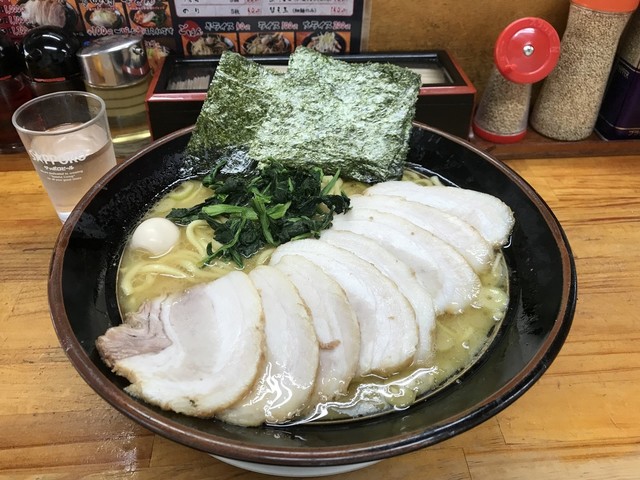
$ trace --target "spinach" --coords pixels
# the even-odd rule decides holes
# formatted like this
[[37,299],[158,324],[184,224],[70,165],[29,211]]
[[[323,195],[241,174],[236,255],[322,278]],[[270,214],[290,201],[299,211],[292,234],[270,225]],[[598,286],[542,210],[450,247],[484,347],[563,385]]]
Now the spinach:
[[343,213],[349,209],[350,200],[345,194],[329,194],[339,177],[340,171],[336,172],[326,186],[322,188],[323,171],[319,168],[302,168],[285,166],[273,160],[261,170],[257,169],[248,174],[222,175],[224,161],[218,164],[202,179],[202,183],[213,190],[214,194],[202,203],[190,208],[173,209],[166,217],[180,225],[185,225],[197,219],[203,219],[214,231],[214,239],[222,245],[214,250],[213,243],[209,243],[203,265],[209,264],[217,258],[225,258],[233,261],[241,268],[245,260],[267,245],[276,246],[282,243],[302,238],[318,237],[321,231],[331,226],[334,213]]

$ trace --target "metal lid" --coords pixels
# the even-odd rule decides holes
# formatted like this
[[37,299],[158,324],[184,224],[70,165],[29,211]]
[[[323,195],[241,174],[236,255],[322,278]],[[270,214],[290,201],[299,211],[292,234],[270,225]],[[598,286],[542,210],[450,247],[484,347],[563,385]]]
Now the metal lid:
[[498,37],[494,51],[494,58],[496,66],[502,75],[507,79],[516,83],[534,83],[543,79],[556,67],[560,54],[560,39],[554,27],[544,20],[534,17],[526,17],[515,21],[508,25]]
[[97,38],[93,40],[79,51],[77,55],[86,80],[90,85],[100,87],[115,87],[129,85],[137,82],[147,75],[150,71],[142,36],[127,36],[118,35]]

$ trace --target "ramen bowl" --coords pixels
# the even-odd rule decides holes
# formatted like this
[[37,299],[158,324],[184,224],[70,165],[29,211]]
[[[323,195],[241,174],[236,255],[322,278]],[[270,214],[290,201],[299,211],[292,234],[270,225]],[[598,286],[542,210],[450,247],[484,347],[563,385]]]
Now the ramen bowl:
[[574,312],[577,292],[576,271],[568,242],[555,216],[538,194],[511,169],[463,140],[419,124],[414,124],[408,160],[416,170],[439,176],[446,183],[490,193],[511,206],[516,220],[510,243],[504,249],[510,280],[510,301],[506,316],[492,343],[473,366],[441,390],[403,410],[346,422],[330,422],[249,428],[231,425],[215,419],[199,419],[164,411],[129,396],[124,390],[127,381],[111,373],[96,353],[95,340],[110,327],[122,323],[116,297],[116,273],[125,240],[147,209],[165,192],[184,177],[183,152],[192,132],[189,128],[160,139],[108,173],[82,199],[61,229],[52,257],[48,292],[52,319],[60,343],[82,378],[102,397],[117,410],[153,432],[181,444],[212,454],[230,463],[258,471],[291,475],[337,473],[434,445],[477,426],[510,405],[538,380],[556,357],[568,333]]

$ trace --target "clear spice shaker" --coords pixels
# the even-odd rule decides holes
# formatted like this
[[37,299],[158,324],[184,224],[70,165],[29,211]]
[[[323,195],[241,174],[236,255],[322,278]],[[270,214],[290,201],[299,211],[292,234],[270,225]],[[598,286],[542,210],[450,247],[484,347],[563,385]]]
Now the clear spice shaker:
[[128,156],[136,152],[151,141],[145,102],[146,95],[151,79],[151,72],[143,42],[143,37],[135,35],[126,36],[118,35],[97,38],[84,47],[77,53],[85,78],[86,90],[99,96],[105,101],[108,119],[115,151],[117,156],[122,157]]
[[474,132],[478,137],[496,143],[516,143],[526,136],[530,104],[532,84],[545,78],[556,66],[560,52],[560,39],[555,29],[547,22],[539,18],[525,17],[511,23],[499,35],[494,50],[494,63],[485,90],[476,110],[472,124]]
[[620,36],[629,18],[638,5],[639,0],[571,0],[566,29],[561,41],[561,54],[556,68],[545,81],[532,110],[530,121],[531,126],[542,135],[558,140],[569,141],[583,140],[593,132]]
[[18,134],[12,124],[11,118],[13,114],[22,104],[31,99],[33,95],[26,79],[23,75],[24,63],[15,44],[6,35],[0,35],[0,153],[11,153],[24,151],[24,147]]

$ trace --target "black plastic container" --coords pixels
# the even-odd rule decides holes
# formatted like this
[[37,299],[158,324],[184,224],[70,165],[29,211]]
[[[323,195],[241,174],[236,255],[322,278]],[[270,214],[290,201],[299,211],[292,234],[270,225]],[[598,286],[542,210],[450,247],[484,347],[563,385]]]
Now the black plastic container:
[[640,9],[634,13],[627,25],[620,42],[609,79],[596,125],[596,132],[602,137],[609,140],[632,139],[640,139]]
[[50,26],[32,28],[22,40],[21,50],[26,66],[26,74],[29,80],[30,87],[36,96],[59,91],[78,90],[83,91],[85,90],[79,63],[75,55],[80,46],[80,41],[75,37],[61,28]]
[[24,63],[18,51],[17,46],[7,37],[1,34],[0,39],[0,153],[10,153],[23,151],[24,147],[12,123],[11,118],[16,109],[34,97],[23,74],[24,68]]

